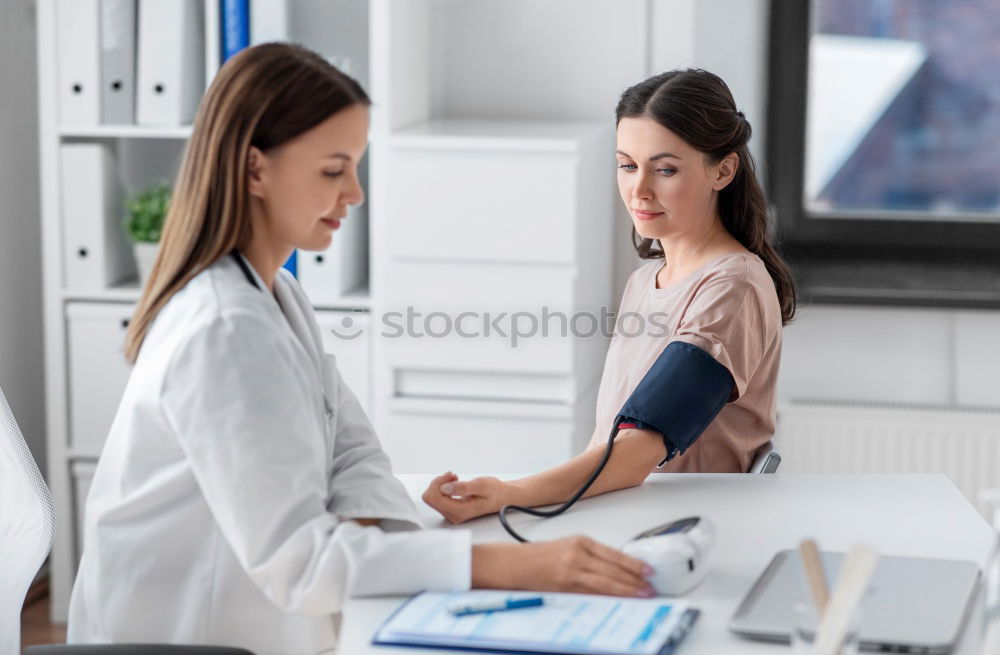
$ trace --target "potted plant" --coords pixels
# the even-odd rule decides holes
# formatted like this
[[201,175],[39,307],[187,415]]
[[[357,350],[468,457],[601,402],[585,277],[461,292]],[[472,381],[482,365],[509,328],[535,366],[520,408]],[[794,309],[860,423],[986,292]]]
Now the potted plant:
[[144,286],[156,259],[159,243],[166,216],[171,193],[171,187],[163,182],[147,186],[126,202],[127,217],[125,223],[125,228],[132,241],[139,277],[140,285]]

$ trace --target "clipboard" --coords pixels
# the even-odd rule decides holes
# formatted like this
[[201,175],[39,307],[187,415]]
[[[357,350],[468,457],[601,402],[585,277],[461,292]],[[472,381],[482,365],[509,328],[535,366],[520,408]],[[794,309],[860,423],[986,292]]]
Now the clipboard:
[[454,617],[449,610],[451,606],[539,595],[505,591],[472,591],[468,592],[423,592],[408,599],[387,618],[375,633],[371,644],[378,645],[500,653],[513,653],[607,655],[672,655],[689,632],[701,613],[684,601],[661,598],[639,599],[577,594],[545,593],[543,606]]

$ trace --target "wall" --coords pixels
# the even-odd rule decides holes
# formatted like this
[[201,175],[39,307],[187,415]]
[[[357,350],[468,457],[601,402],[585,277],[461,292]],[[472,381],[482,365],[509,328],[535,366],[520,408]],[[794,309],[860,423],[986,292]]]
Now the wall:
[[38,139],[35,23],[35,9],[33,0],[4,0],[0,5],[0,76],[4,91],[0,96],[0,384],[40,469],[45,472],[45,440],[43,344],[38,163]]
[[779,401],[797,399],[959,407],[1000,407],[1000,350],[996,346],[1000,331],[1000,312],[992,311],[858,307],[830,305],[801,307],[797,319],[785,329]]

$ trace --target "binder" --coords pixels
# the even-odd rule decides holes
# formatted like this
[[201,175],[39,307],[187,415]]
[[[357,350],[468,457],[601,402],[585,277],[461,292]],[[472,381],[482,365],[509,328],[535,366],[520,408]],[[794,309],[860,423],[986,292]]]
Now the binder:
[[134,259],[122,225],[124,212],[114,153],[109,145],[98,143],[68,143],[60,145],[61,172],[61,208],[64,286],[69,289],[93,290],[106,288],[135,274]]
[[221,40],[220,5],[218,0],[205,0],[205,85],[206,89],[210,85],[221,65]]
[[277,41],[287,41],[289,37],[289,8],[287,0],[250,0],[250,43],[254,45],[262,43]]
[[97,126],[100,122],[100,16],[98,0],[59,0],[56,4],[56,17],[59,119],[62,126]]
[[226,60],[249,45],[250,33],[250,13],[249,0],[221,0],[222,44],[222,60]]
[[101,69],[100,73],[101,87],[100,103],[101,107],[101,122],[107,124],[130,124],[134,122],[135,88],[136,0],[100,0],[101,23],[100,28],[101,54]]
[[290,272],[293,277],[298,277],[298,251],[293,249],[292,253],[284,263],[282,267]]
[[139,0],[137,112],[137,122],[146,125],[186,125],[192,122],[198,103],[205,86],[204,8],[200,0]]
[[321,252],[299,252],[297,266],[298,278],[301,286],[313,303],[319,305],[334,305],[342,303],[342,297],[365,283],[368,275],[368,221],[364,205],[350,208],[347,217],[342,221],[340,229],[334,232],[330,248]]

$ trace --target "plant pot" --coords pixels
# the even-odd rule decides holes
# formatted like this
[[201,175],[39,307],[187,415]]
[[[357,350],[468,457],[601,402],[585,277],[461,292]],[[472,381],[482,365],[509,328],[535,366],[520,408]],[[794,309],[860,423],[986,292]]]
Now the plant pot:
[[160,243],[136,242],[133,246],[137,267],[140,287],[144,288],[156,259]]

